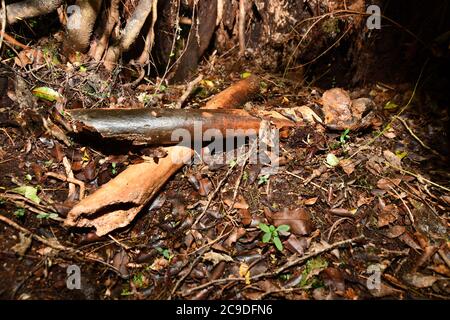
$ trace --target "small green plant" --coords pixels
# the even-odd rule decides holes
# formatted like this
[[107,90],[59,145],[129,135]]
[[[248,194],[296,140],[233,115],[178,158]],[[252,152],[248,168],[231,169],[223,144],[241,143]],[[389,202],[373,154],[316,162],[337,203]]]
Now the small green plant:
[[44,164],[46,168],[50,168],[48,167],[52,166],[53,162],[53,160],[47,160],[49,161],[45,161]]
[[36,216],[39,219],[53,219],[58,218],[58,214],[54,213],[41,213]]
[[128,288],[123,288],[122,293],[121,291],[121,296],[129,296],[134,294],[131,292],[130,291]]
[[258,185],[261,185],[267,183],[269,180],[269,175],[262,175],[264,176],[260,176],[258,180]]
[[284,281],[288,281],[291,277],[291,274],[287,273],[288,274],[281,274],[279,277],[280,279]]
[[277,227],[276,227],[272,225],[267,225],[263,223],[259,223],[259,227],[264,233],[262,240],[263,243],[267,243],[272,242],[279,251],[283,251],[283,246],[279,237],[279,232],[288,232],[290,228],[288,225],[281,225]]
[[144,285],[144,278],[142,274],[140,273],[138,274],[137,274],[133,276],[133,280],[132,280],[135,286],[139,288],[143,287]]
[[117,168],[116,170],[117,164],[115,162],[111,163],[112,170],[111,168],[112,175],[116,175],[117,173]]
[[159,88],[159,92],[165,92],[167,90],[167,86],[166,86],[162,84],[160,84]]
[[229,165],[230,169],[234,168],[236,166],[237,162],[236,160],[231,160],[233,161],[230,161]]
[[161,254],[162,254],[165,259],[169,260],[169,263],[173,257],[173,256],[170,251],[170,250],[166,248],[167,249],[165,249],[158,247],[155,249]]
[[350,138],[349,134],[350,130],[351,129],[347,129],[341,133],[340,138],[340,146],[345,145],[345,144]]
[[152,100],[152,95],[147,94],[146,92],[141,92],[143,93],[140,93],[137,97],[139,101],[145,104],[147,104],[151,102]]
[[300,287],[315,286],[321,285],[316,281],[313,278],[317,275],[324,269],[328,267],[328,262],[322,258],[318,257],[320,258],[314,258],[307,261],[306,266],[302,273],[302,277],[300,283]]
[[25,216],[25,212],[26,212],[24,208],[19,208],[12,214],[18,218],[20,218],[24,216]]

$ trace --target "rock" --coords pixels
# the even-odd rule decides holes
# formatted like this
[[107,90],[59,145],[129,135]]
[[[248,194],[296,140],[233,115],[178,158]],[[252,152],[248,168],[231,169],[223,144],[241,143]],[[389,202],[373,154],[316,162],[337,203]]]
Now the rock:
[[325,117],[325,123],[328,127],[328,125],[337,126],[345,129],[346,124],[352,121],[352,115],[351,108],[352,102],[349,95],[347,91],[339,88],[335,88],[330,90],[325,91],[322,97],[322,102],[323,110]]
[[324,122],[329,129],[336,130],[344,130],[346,129],[357,130],[371,125],[373,117],[372,111],[375,105],[373,101],[369,98],[360,98],[353,100],[351,100],[349,93],[341,88],[334,88],[324,92],[322,99],[322,108],[325,118]]

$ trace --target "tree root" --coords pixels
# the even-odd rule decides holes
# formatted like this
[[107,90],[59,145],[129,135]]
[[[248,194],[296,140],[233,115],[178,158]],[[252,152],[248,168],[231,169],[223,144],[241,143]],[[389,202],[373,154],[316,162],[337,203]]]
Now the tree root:
[[75,11],[68,19],[67,28],[67,36],[63,45],[63,51],[65,55],[70,57],[70,54],[77,52],[85,53],[88,49],[90,44],[90,40],[97,17],[101,7],[102,0],[77,0],[75,5],[80,7],[80,12]]
[[127,21],[125,28],[121,32],[121,38],[118,44],[111,46],[107,51],[105,58],[104,65],[107,70],[112,71],[115,67],[122,53],[128,51],[133,43],[137,38],[146,20],[152,9],[153,0],[141,0],[138,4],[130,18]]
[[106,22],[105,25],[101,27],[101,36],[93,44],[91,48],[91,52],[90,56],[94,58],[97,62],[101,60],[105,52],[109,42],[112,33],[114,28],[119,21],[120,16],[119,9],[120,0],[112,0],[109,9],[107,12]]
[[57,9],[62,4],[63,0],[27,0],[18,2],[7,5],[6,14],[7,12],[7,23],[11,25],[21,20],[47,14]]

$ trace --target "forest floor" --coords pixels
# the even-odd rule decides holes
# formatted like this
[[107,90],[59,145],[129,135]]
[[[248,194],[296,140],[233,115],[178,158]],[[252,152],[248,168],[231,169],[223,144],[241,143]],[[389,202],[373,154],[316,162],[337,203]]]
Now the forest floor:
[[[374,101],[378,125],[365,130],[331,131],[319,123],[303,123],[281,140],[280,156],[284,161],[275,173],[260,165],[235,162],[217,166],[194,164],[183,166],[159,192],[154,200],[128,226],[99,238],[90,230],[68,229],[63,226],[63,219],[76,202],[67,182],[48,176],[49,171],[65,179],[67,174],[84,183],[88,195],[154,150],[125,150],[103,145],[101,141],[85,141],[65,133],[64,109],[78,108],[127,107],[172,107],[184,90],[184,86],[166,85],[158,87],[149,81],[135,89],[123,84],[131,81],[131,74],[125,69],[105,80],[96,65],[85,64],[74,66],[59,64],[51,49],[36,49],[43,59],[23,67],[13,66],[15,72],[24,79],[25,92],[37,87],[47,87],[59,91],[65,98],[65,104],[41,99],[21,104],[7,98],[7,90],[14,91],[13,81],[2,87],[0,111],[0,214],[15,225],[0,220],[0,299],[364,299],[383,298],[406,299],[449,299],[450,249],[447,229],[450,204],[450,182],[448,138],[445,129],[449,124],[448,108],[434,101],[414,83],[378,83],[361,88],[345,88],[352,98],[367,97]],[[199,70],[203,80],[185,103],[185,108],[201,108],[209,98],[250,73],[260,76],[264,84],[260,92],[249,104],[266,110],[307,106],[316,111],[324,89],[308,85],[300,79],[290,79],[260,70],[249,61],[239,61],[231,54],[204,61]],[[264,242],[260,223],[291,226],[289,231],[279,233],[283,247],[280,251],[271,240]],[[67,289],[67,267],[77,264],[81,270],[81,289]],[[208,209],[198,225],[191,227],[207,204]],[[28,230],[35,238],[31,241],[18,226]],[[56,250],[48,244],[60,243],[66,249]],[[42,124],[41,118],[50,119],[47,130]],[[424,113],[423,107],[438,104]]]

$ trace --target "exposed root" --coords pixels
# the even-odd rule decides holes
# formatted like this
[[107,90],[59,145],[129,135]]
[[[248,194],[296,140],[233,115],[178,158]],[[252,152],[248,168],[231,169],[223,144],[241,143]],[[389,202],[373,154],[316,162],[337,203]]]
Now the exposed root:
[[67,57],[69,55],[78,52],[85,53],[89,47],[91,37],[97,16],[100,10],[102,1],[100,0],[77,0],[75,5],[79,7],[80,11],[75,10],[72,15],[68,18],[67,29],[67,36],[63,45],[63,51]]
[[138,63],[143,66],[149,63],[150,59],[150,54],[153,46],[155,34],[154,32],[155,24],[157,20],[158,16],[157,11],[158,0],[154,0],[153,2],[152,11],[152,21],[151,26],[147,34],[145,41],[145,46],[143,51],[141,55],[138,59]]
[[11,25],[21,20],[22,20],[47,14],[57,9],[62,4],[63,0],[27,0],[18,2],[7,5],[6,9],[7,23]]
[[120,16],[119,9],[120,0],[112,0],[107,14],[106,22],[105,26],[102,26],[102,33],[99,39],[95,41],[91,49],[91,55],[96,61],[100,61],[102,58],[108,45],[109,40],[111,36],[113,30],[119,21]]
[[0,37],[0,49],[1,49],[3,42],[5,34],[6,22],[7,18],[6,16],[6,12],[5,8],[6,8],[5,0],[2,0],[1,5],[1,25],[2,27]]
[[24,44],[23,44],[11,36],[6,33],[7,32],[0,31],[0,36],[2,37],[0,40],[0,47],[1,49],[1,44],[3,41],[3,40],[13,46],[15,46],[19,47],[24,50],[26,50],[30,49],[30,47]]
[[153,0],[141,0],[135,9],[131,17],[127,21],[125,28],[121,32],[121,38],[118,44],[110,47],[107,52],[105,58],[104,64],[106,69],[112,71],[115,67],[119,59],[122,52],[128,51],[137,38],[146,20],[152,9]]
[[245,8],[245,4],[244,0],[240,0],[239,3],[239,56],[243,56],[245,52],[245,14],[246,16]]

